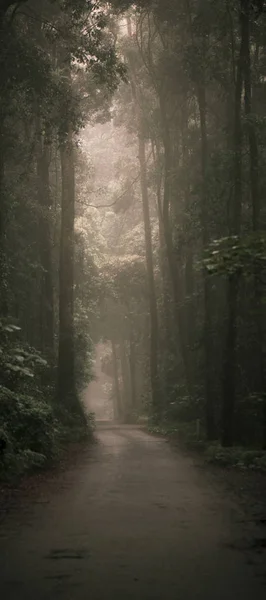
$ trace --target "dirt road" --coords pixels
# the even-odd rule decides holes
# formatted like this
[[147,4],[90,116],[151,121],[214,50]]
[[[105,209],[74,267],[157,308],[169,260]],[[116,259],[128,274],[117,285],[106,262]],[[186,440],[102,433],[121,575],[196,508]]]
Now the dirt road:
[[151,436],[134,427],[109,427],[101,425],[97,433],[98,443],[87,450],[78,463],[59,476],[56,485],[44,487],[36,497],[25,502],[24,506],[11,512],[1,525],[0,550],[0,597],[12,600],[88,600],[237,600],[266,599],[266,585],[256,572],[256,565],[252,565],[248,551],[240,548],[246,534],[242,513],[233,500],[218,492],[201,471],[194,467],[192,459],[172,450],[165,440]]

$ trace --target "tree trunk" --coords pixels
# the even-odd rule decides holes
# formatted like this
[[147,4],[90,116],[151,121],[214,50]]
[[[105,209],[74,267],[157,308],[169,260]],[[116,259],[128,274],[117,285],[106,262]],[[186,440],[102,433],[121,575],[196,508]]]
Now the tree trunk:
[[118,366],[117,355],[116,346],[113,340],[111,341],[112,349],[113,366],[114,372],[114,387],[115,391],[114,406],[114,416],[115,420],[120,421],[122,416],[122,403],[119,383]]
[[[195,77],[195,83],[200,119],[201,145],[201,219],[202,241],[203,249],[206,249],[210,241],[209,230],[208,200],[207,185],[208,149],[207,120],[206,89],[205,78],[205,70],[204,61],[201,61],[197,66],[198,72]],[[204,359],[205,409],[206,435],[209,440],[215,439],[216,435],[214,408],[214,393],[212,387],[212,370],[213,360],[212,337],[212,301],[211,284],[209,279],[203,271],[204,307],[204,324],[203,328],[204,346]],[[196,48],[190,1],[186,0],[185,4],[187,12],[192,44],[194,48],[195,58],[197,55],[197,46]],[[203,40],[203,53],[205,56],[205,40]]]
[[130,336],[129,361],[130,373],[130,377],[131,399],[131,407],[134,411],[135,410],[137,406],[137,402],[136,381],[136,352],[134,336],[134,335],[131,329]]
[[40,212],[39,226],[40,240],[40,259],[42,270],[42,277],[40,295],[41,310],[41,322],[42,346],[44,351],[53,352],[54,348],[54,300],[53,277],[52,244],[50,226],[50,211],[52,204],[50,189],[49,167],[50,161],[50,145],[47,138],[44,140],[40,130],[40,123],[37,123],[38,145],[37,167],[39,200]]
[[72,131],[70,125],[67,140],[62,144],[60,149],[61,157],[62,192],[61,228],[60,251],[59,282],[59,337],[58,360],[58,393],[60,401],[70,408],[74,409],[76,404],[75,366],[74,355],[74,295],[73,291],[74,285],[74,227],[75,205],[75,176]]
[[[262,227],[261,216],[261,203],[259,179],[259,154],[256,130],[253,118],[252,103],[252,82],[251,67],[250,44],[250,25],[251,11],[253,8],[251,0],[241,0],[241,6],[243,25],[243,54],[245,101],[245,114],[247,118],[247,128],[249,147],[250,181],[250,186],[252,205],[252,222],[254,234],[258,234]],[[265,306],[263,301],[264,295],[261,279],[261,270],[255,260],[254,269],[254,273],[255,323],[257,335],[258,372],[259,376],[258,387],[258,392],[264,400],[263,446],[266,450],[266,392],[265,369],[266,365],[265,348],[265,315],[264,317]]]
[[[205,410],[206,428],[207,440],[213,440],[216,436],[216,431],[214,409],[214,395],[212,379],[213,354],[212,333],[212,300],[211,281],[204,271],[203,276],[204,300],[204,324],[203,328],[204,346],[204,363],[205,385]],[[210,240],[209,229],[207,182],[208,150],[206,92],[204,79],[198,83],[198,101],[200,117],[201,143],[201,221],[203,251],[207,248]]]
[[[231,446],[233,443],[233,426],[236,395],[236,357],[237,335],[237,315],[238,293],[239,283],[238,278],[238,274],[228,276],[227,285],[227,316],[223,368],[223,395],[222,418],[222,442],[223,446]],[[242,187],[242,129],[241,104],[243,81],[243,17],[240,13],[241,42],[237,67],[237,73],[235,91],[234,139],[233,141],[234,151],[234,170],[233,174],[234,190],[232,206],[229,206],[229,235],[239,235],[241,227]]]
[[[155,286],[153,259],[152,240],[148,189],[145,144],[142,122],[143,116],[141,110],[141,100],[136,79],[136,68],[129,52],[128,57],[131,79],[131,87],[137,121],[138,133],[138,144],[139,154],[138,154],[140,169],[140,177],[145,237],[146,260],[148,281],[149,297],[150,327],[150,375],[152,402],[154,409],[157,414],[160,412],[160,404],[161,400],[160,395],[158,369],[158,334],[159,336],[157,305]],[[127,17],[127,24],[128,36],[132,38],[132,30],[130,17]]]
[[124,417],[126,418],[128,412],[128,408],[130,403],[130,386],[129,375],[128,362],[126,350],[126,345],[125,340],[121,339],[119,347],[120,362],[121,366],[122,386],[122,401]]
[[152,399],[153,405],[156,411],[160,410],[160,397],[159,388],[158,365],[158,321],[157,306],[155,286],[153,260],[151,227],[147,179],[145,147],[145,142],[141,131],[139,131],[138,142],[139,140],[139,156],[143,212],[145,235],[145,240],[146,258],[148,281],[149,295],[150,327],[150,372]]
[[7,267],[6,260],[5,237],[5,224],[6,214],[5,191],[5,173],[4,150],[4,142],[3,123],[0,123],[0,315],[3,317],[7,317],[8,313],[7,285]]
[[158,147],[153,145],[153,155],[154,167],[157,173],[156,176],[157,208],[159,232],[159,260],[162,286],[163,308],[163,324],[162,347],[162,351],[165,357],[166,350],[169,346],[169,340],[172,327],[172,302],[171,293],[170,276],[167,256],[165,240],[163,219],[162,200],[162,175],[159,171],[159,161],[160,159]]
[[181,279],[179,273],[179,266],[175,258],[172,237],[172,231],[169,216],[171,201],[171,171],[172,167],[171,152],[171,142],[169,128],[165,111],[162,99],[160,97],[160,107],[163,132],[164,158],[164,192],[162,213],[162,217],[166,250],[174,300],[174,311],[177,333],[178,331],[178,346],[180,350],[180,355],[183,363],[184,375],[188,390],[190,385],[189,364],[189,360],[188,351],[185,338],[185,324],[183,320],[180,307],[181,301]]

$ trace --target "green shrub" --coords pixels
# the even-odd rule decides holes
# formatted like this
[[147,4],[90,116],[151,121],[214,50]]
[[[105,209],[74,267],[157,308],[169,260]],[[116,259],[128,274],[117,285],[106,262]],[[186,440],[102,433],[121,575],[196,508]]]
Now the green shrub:
[[34,398],[28,395],[12,391],[5,387],[0,386],[0,413],[1,417],[0,428],[0,438],[6,442],[6,448],[1,457],[1,462],[0,469],[2,472],[11,470],[20,471],[26,470],[34,466],[41,466],[46,462],[54,459],[59,450],[59,442],[61,433],[59,424],[55,417],[52,408],[39,394]]
[[21,474],[29,469],[42,467],[59,456],[65,443],[78,440],[90,436],[94,428],[94,419],[92,414],[85,415],[84,408],[76,397],[73,406],[73,413],[63,407],[59,407],[54,401],[55,393],[55,370],[54,357],[50,357],[49,365],[38,351],[22,343],[20,339],[20,327],[0,320],[1,343],[0,348],[0,380],[2,384],[0,388],[0,441],[2,445],[2,450],[0,456],[0,478],[10,474]]
[[224,448],[218,443],[215,445],[209,446],[205,453],[205,455],[207,462],[225,467],[258,470],[266,472],[266,452],[253,450],[248,450],[240,447]]

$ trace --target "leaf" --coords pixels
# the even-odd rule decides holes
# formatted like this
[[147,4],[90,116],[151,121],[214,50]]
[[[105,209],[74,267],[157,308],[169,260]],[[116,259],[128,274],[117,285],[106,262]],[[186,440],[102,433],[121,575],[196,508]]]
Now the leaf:
[[47,366],[48,364],[46,360],[40,357],[39,356],[36,360],[36,363],[41,364],[39,365]]
[[13,324],[7,324],[2,327],[4,331],[7,331],[13,333],[15,331],[20,331],[21,329],[21,328]]
[[27,368],[22,368],[18,370],[22,371],[20,372],[22,373],[29,377],[33,378],[34,376],[34,374]]
[[14,358],[16,360],[21,363],[23,363],[25,359],[23,356],[19,355],[15,355]]
[[10,363],[6,363],[6,366],[8,369],[13,371],[16,372],[20,371],[22,369],[18,366],[14,365]]

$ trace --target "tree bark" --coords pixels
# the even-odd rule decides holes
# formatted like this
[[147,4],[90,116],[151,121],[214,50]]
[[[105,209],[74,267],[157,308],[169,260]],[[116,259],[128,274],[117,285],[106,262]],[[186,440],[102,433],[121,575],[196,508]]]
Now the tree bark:
[[60,152],[61,156],[62,192],[61,221],[60,256],[59,277],[59,337],[58,360],[58,393],[60,401],[71,408],[75,408],[76,402],[75,367],[74,352],[74,239],[75,194],[75,175],[74,162],[73,143],[71,126],[69,125],[67,140],[61,144]]
[[[223,394],[222,417],[222,442],[223,446],[232,446],[234,437],[233,430],[234,415],[236,396],[236,357],[237,335],[237,315],[238,293],[239,283],[238,278],[238,274],[228,275],[227,284],[227,313],[226,332],[223,367]],[[237,69],[237,73],[235,89],[234,137],[233,141],[234,153],[234,169],[233,173],[234,189],[232,207],[229,206],[229,235],[239,235],[241,227],[242,193],[242,128],[241,103],[243,84],[243,64],[244,52],[243,19],[242,11],[240,9],[240,25],[241,39]]]
[[[212,338],[212,312],[213,314],[211,282],[206,273],[203,273],[204,305],[204,324],[203,328],[204,346],[204,363],[205,385],[205,410],[206,428],[207,440],[213,440],[216,436],[216,430],[214,410],[214,394],[212,380],[213,349]],[[203,250],[206,249],[210,241],[209,229],[208,208],[207,178],[208,156],[207,112],[205,82],[203,77],[203,80],[198,82],[197,90],[198,102],[200,117],[201,145],[201,225]]]
[[[259,179],[259,154],[256,130],[253,118],[252,101],[252,75],[251,70],[250,41],[250,24],[252,5],[251,0],[241,0],[241,6],[243,26],[243,57],[244,85],[245,93],[244,97],[245,107],[245,114],[247,118],[247,128],[249,148],[250,186],[252,205],[252,224],[254,234],[258,234],[262,227],[261,216],[261,203]],[[258,392],[264,399],[263,447],[266,449],[266,388],[265,373],[266,361],[264,345],[265,345],[265,319],[264,312],[265,306],[263,302],[264,293],[263,292],[261,278],[261,270],[255,260],[254,269],[255,326],[257,331],[257,347],[259,380],[258,383]]]
[[130,337],[129,358],[130,375],[131,401],[131,407],[134,411],[135,410],[137,406],[137,402],[136,381],[136,352],[134,336],[133,332],[131,327]]
[[7,318],[8,312],[7,283],[7,269],[6,260],[5,237],[5,221],[6,217],[5,194],[5,167],[3,142],[4,142],[3,124],[0,124],[0,297],[0,315]]
[[164,188],[162,214],[162,218],[166,251],[174,299],[174,311],[177,333],[178,331],[178,344],[183,365],[187,389],[190,387],[190,375],[188,349],[186,344],[185,333],[185,323],[183,320],[180,307],[181,301],[181,279],[179,274],[180,270],[179,266],[175,258],[173,245],[172,232],[169,215],[171,200],[171,170],[172,172],[171,142],[168,122],[162,98],[160,98],[160,105],[161,119],[163,131],[164,161]]
[[115,390],[114,407],[114,416],[115,420],[120,421],[122,416],[122,403],[119,382],[118,367],[118,363],[116,347],[115,342],[111,339],[112,353],[113,362],[114,376],[114,386]]
[[[134,62],[129,53],[128,58],[130,70],[132,95],[134,104],[137,121],[138,135],[138,146],[139,154],[138,154],[140,169],[140,178],[144,225],[145,235],[145,246],[149,296],[150,330],[150,377],[152,402],[154,409],[157,414],[160,412],[160,404],[161,400],[160,395],[158,365],[158,334],[159,336],[157,305],[155,286],[151,229],[147,174],[146,157],[145,140],[142,123],[141,99],[136,80],[136,72]],[[128,37],[132,37],[132,30],[130,16],[127,20]]]
[[52,244],[50,225],[50,210],[52,207],[52,201],[50,191],[50,178],[49,174],[50,156],[50,145],[47,137],[43,137],[40,130],[40,121],[37,124],[38,146],[37,163],[38,187],[40,214],[39,222],[40,244],[40,259],[42,270],[41,290],[40,290],[42,346],[44,351],[53,352],[54,348],[54,300],[53,277]]
[[152,400],[155,410],[158,410],[160,405],[159,381],[158,372],[158,321],[157,306],[154,274],[151,227],[147,179],[145,145],[144,138],[141,131],[139,131],[138,139],[139,147],[139,156],[142,200],[145,237],[145,241],[146,259],[148,280],[149,296],[150,328],[150,372],[151,384]]
[[[199,63],[196,67],[198,71],[195,76],[195,85],[200,117],[201,148],[201,224],[203,249],[206,249],[210,240],[209,232],[207,183],[208,149],[207,118],[206,87],[205,80],[205,64]],[[205,408],[206,433],[209,440],[215,439],[216,435],[216,431],[214,409],[214,393],[212,387],[212,368],[213,360],[212,337],[212,301],[211,284],[209,279],[203,271],[204,307],[204,324],[203,328],[204,346]],[[194,33],[192,16],[190,4],[190,0],[185,0],[185,4],[187,13],[192,44],[194,48],[195,56],[197,56],[197,50]],[[202,42],[203,46],[205,45],[205,38]]]
[[128,408],[130,403],[130,387],[129,372],[127,355],[126,348],[126,343],[124,339],[121,339],[119,346],[119,352],[121,368],[122,384],[122,390],[121,397],[122,395],[122,400],[124,416],[126,418],[128,412]]

